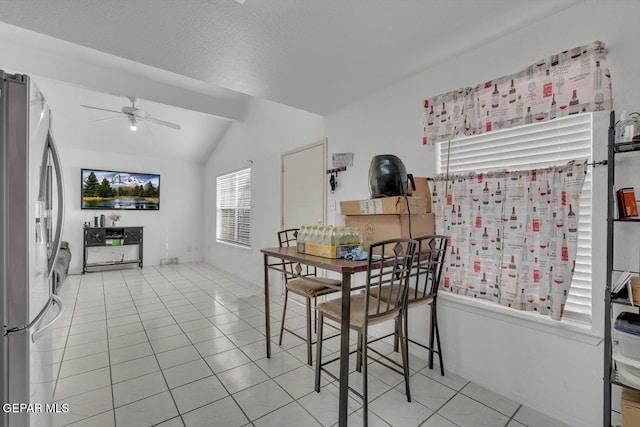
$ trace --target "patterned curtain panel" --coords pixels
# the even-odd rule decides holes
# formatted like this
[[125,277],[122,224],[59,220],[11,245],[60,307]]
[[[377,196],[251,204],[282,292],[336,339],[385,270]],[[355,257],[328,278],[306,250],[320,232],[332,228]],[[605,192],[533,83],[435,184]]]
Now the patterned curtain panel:
[[551,120],[559,117],[586,112],[612,109],[611,78],[607,63],[607,53],[604,43],[597,41],[589,45],[574,48],[540,60],[516,74],[505,76],[472,87],[462,88],[424,100],[424,126],[423,145],[454,139],[458,136],[482,134],[499,129]]
[[472,173],[452,176],[440,175],[435,178],[433,197],[437,233],[450,236],[449,251],[445,260],[445,271],[442,287],[446,291],[488,300],[520,310],[535,311],[559,320],[562,316],[575,266],[577,246],[579,205],[578,201],[587,171],[587,160],[544,169],[521,171],[498,171],[481,174]]

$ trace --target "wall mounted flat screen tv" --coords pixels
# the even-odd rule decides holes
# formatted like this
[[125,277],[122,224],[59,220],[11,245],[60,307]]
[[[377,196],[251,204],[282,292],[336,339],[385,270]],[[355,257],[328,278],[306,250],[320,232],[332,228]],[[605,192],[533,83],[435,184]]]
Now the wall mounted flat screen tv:
[[95,210],[99,209],[112,210],[160,210],[160,175],[140,173],[86,169],[82,168],[81,173],[81,208]]

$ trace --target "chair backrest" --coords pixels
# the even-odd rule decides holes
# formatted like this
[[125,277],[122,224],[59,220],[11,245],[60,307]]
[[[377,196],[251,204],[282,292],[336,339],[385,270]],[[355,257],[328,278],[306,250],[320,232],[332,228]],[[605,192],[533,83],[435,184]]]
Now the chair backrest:
[[[376,319],[389,316],[399,311],[405,306],[411,270],[417,244],[416,240],[403,238],[396,238],[373,243],[369,247],[369,254],[365,293],[365,311],[366,317],[365,321],[369,322]],[[384,298],[379,298],[383,293],[383,287],[390,290]]]
[[[283,276],[284,276],[285,284],[299,276],[295,275],[308,276],[316,276],[316,269],[307,265],[302,265],[299,263],[282,260],[282,266],[284,271]],[[297,237],[299,233],[299,228],[292,228],[279,231],[278,234],[279,247],[297,247]]]
[[442,275],[444,260],[448,243],[448,237],[441,235],[428,235],[416,238],[417,244],[413,266],[411,272],[411,280],[408,292],[408,298],[409,302],[414,302],[429,298],[436,298]]
[[299,228],[293,228],[282,230],[278,232],[278,239],[280,247],[288,247],[297,245],[297,237],[299,232]]

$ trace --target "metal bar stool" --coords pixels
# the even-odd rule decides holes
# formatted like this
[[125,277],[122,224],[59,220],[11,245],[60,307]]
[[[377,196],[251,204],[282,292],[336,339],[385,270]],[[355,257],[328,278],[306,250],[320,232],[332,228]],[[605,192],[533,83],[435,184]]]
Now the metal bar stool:
[[[361,368],[363,380],[363,390],[362,395],[350,387],[350,390],[363,399],[363,415],[364,425],[368,425],[368,383],[367,378],[368,350],[381,357],[373,360],[403,375],[406,388],[407,400],[411,402],[409,379],[407,344],[402,323],[405,318],[407,292],[416,244],[415,240],[401,238],[382,241],[370,245],[366,284],[363,292],[351,296],[350,328],[356,330],[358,334],[357,354],[358,358],[357,364]],[[398,329],[402,353],[402,364],[370,347],[368,339],[368,327],[390,320],[396,320],[401,325]],[[317,305],[317,310],[319,314],[317,354],[315,377],[315,391],[320,392],[321,369],[328,364],[339,360],[339,356],[326,361],[322,360],[323,329],[325,317],[339,323],[342,316],[342,299],[334,299]],[[387,289],[387,300],[378,297],[383,288]],[[329,376],[338,380],[334,374],[324,369]]]
[[[418,243],[411,272],[411,279],[407,297],[407,305],[409,309],[421,305],[427,305],[431,307],[428,344],[424,344],[409,337],[408,332],[408,309],[404,313],[404,334],[407,340],[429,351],[429,368],[433,370],[433,363],[434,353],[439,357],[441,375],[444,376],[444,370],[437,314],[437,295],[440,284],[448,240],[448,236],[438,235],[427,235],[415,239]],[[400,323],[396,322],[394,345],[394,350],[398,352],[398,343]],[[384,287],[380,294],[381,299],[386,300],[391,287]],[[381,338],[389,337],[391,334]]]
[[[285,330],[295,336],[306,342],[307,350],[307,363],[312,366],[312,345],[317,342],[312,339],[311,324],[311,301],[313,298],[314,308],[317,304],[317,297],[333,293],[338,291],[338,289],[326,286],[325,284],[340,285],[342,280],[317,277],[317,272],[315,267],[303,266],[298,263],[283,261],[285,286],[284,304],[278,344],[282,345],[283,334]],[[296,331],[285,326],[288,298],[289,300],[289,292],[293,293],[305,298],[306,304],[306,336],[299,335]],[[297,243],[297,238],[299,229],[293,228],[280,231],[278,233],[279,246],[284,247],[295,246]],[[314,332],[317,323],[316,319],[317,315],[314,309]],[[311,279],[304,279],[308,277]]]

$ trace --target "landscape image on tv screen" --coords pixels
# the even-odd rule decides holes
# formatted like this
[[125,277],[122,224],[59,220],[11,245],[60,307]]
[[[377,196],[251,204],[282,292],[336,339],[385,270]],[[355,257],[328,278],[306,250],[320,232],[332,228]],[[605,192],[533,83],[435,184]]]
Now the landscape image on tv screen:
[[81,209],[135,210],[159,210],[160,204],[160,175],[139,173],[98,170],[94,169],[81,169]]

